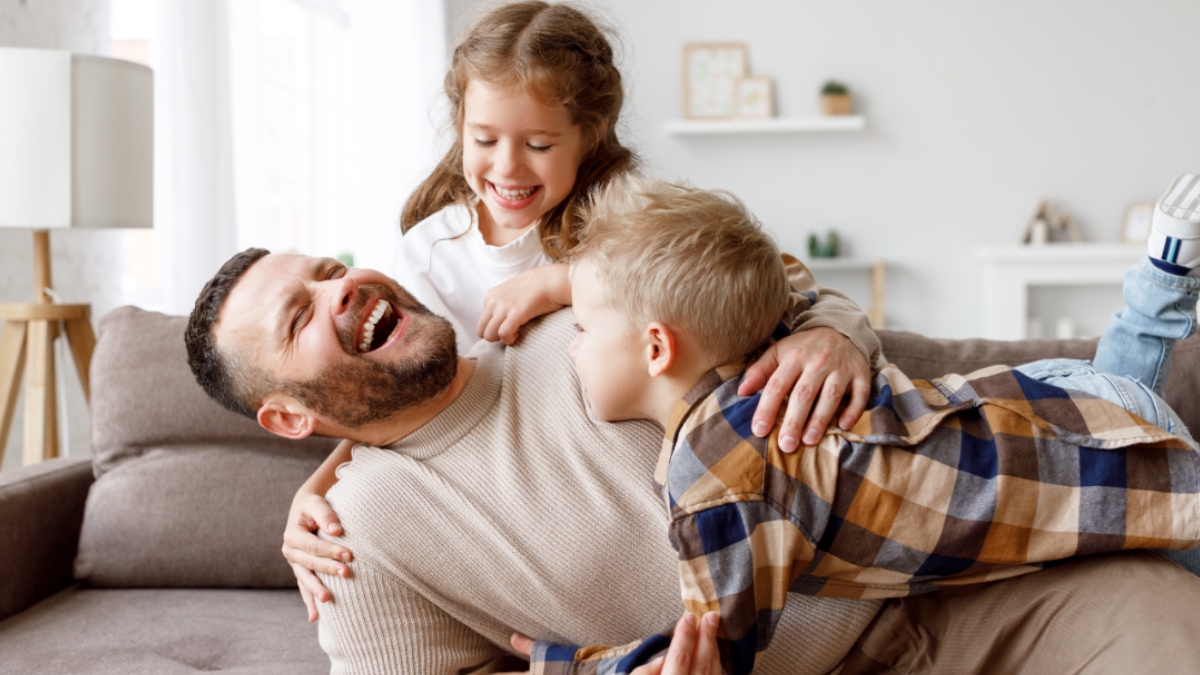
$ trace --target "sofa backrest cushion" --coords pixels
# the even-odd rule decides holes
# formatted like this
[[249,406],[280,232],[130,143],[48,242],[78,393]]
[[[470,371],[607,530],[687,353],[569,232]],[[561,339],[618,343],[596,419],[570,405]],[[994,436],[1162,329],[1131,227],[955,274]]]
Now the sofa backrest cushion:
[[92,448],[97,477],[127,461],[156,449],[204,444],[251,448],[255,451],[290,456],[317,456],[327,454],[328,439],[313,439],[297,442],[281,438],[263,430],[254,420],[229,412],[209,397],[196,382],[186,362],[184,338],[187,317],[171,316],[127,306],[116,309],[102,318],[91,368]]
[[[187,366],[183,338],[186,319],[124,306],[103,317],[91,370],[93,446],[96,481],[89,494],[76,564],[76,577],[93,585],[125,587],[293,587],[294,580],[278,549],[292,494],[336,444],[332,439],[284,440],[266,433],[253,421],[222,409],[199,388]],[[908,332],[880,331],[886,356],[913,377],[930,378],[952,372],[963,373],[998,363],[1014,365],[1046,357],[1091,358],[1096,340],[1041,340],[1011,341],[933,339]],[[1200,407],[1194,404],[1200,394],[1200,336],[1183,341],[1175,351],[1166,397],[1193,431],[1200,429]]]
[[[1039,359],[1056,357],[1090,359],[1094,356],[1098,339],[1049,339],[1008,341],[977,339],[934,339],[910,332],[879,330],[885,356],[912,378],[928,379],[949,373],[964,373],[995,364],[1018,365]],[[1200,334],[1179,342],[1172,353],[1170,372],[1165,388],[1165,399],[1175,409],[1194,437],[1200,430],[1200,349]]]
[[256,422],[223,409],[202,391],[187,365],[183,337],[186,319],[124,306],[103,317],[90,371],[94,466],[97,478],[89,494],[76,563],[76,577],[97,586],[146,587],[179,586],[258,587],[294,587],[293,575],[279,552],[282,531],[293,494],[337,443],[332,439],[284,440],[261,429]]

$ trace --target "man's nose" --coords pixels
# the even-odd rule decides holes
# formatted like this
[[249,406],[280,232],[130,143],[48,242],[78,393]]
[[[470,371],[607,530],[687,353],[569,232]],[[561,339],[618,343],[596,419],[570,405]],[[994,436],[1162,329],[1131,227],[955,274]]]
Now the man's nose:
[[353,305],[359,290],[358,284],[351,275],[347,275],[340,278],[332,280],[327,283],[331,284],[330,289],[333,298],[334,314],[338,315],[348,310]]

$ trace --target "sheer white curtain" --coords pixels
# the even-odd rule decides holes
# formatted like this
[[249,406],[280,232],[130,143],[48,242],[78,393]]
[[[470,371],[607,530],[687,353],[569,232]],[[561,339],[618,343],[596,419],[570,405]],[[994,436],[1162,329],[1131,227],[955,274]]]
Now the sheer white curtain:
[[236,244],[233,196],[235,187],[232,166],[231,99],[227,0],[194,3],[187,0],[164,0],[158,5],[159,21],[153,54],[156,76],[156,156],[155,225],[157,268],[162,290],[161,309],[171,313],[188,313],[200,288]]
[[172,313],[187,313],[202,285],[230,255],[250,245],[324,255],[352,254],[356,264],[387,269],[398,230],[399,209],[412,188],[436,161],[435,138],[440,115],[434,111],[445,64],[445,21],[442,0],[162,0],[158,5],[158,38],[154,42],[157,117],[156,254],[162,296],[157,308]]

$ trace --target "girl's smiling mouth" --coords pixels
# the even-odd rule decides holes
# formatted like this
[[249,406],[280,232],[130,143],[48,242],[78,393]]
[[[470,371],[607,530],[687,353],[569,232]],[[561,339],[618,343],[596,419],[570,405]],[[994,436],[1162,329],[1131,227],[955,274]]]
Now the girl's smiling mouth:
[[500,205],[506,208],[518,209],[527,206],[541,189],[540,185],[524,188],[508,188],[502,187],[490,181],[486,181],[489,191]]

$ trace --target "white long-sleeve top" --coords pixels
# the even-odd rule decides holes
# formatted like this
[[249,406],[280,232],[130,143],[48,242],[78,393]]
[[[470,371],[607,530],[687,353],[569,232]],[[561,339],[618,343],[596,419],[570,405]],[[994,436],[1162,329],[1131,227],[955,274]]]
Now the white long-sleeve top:
[[465,354],[478,340],[476,327],[482,312],[484,293],[524,271],[552,262],[542,249],[539,230],[536,226],[505,246],[492,246],[486,243],[476,224],[472,208],[461,204],[452,204],[415,225],[400,238],[393,270],[395,279],[433,312],[449,319],[456,333],[459,354]]

